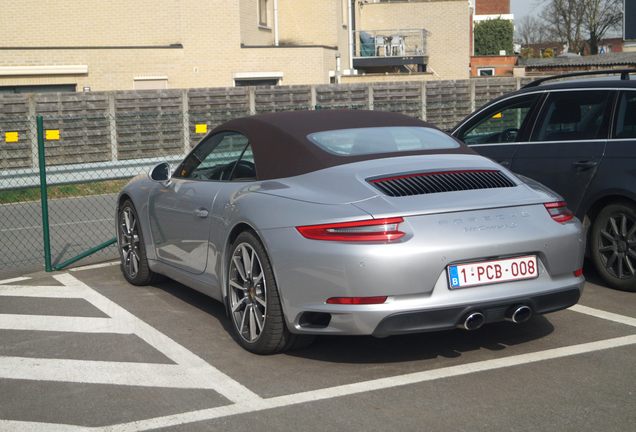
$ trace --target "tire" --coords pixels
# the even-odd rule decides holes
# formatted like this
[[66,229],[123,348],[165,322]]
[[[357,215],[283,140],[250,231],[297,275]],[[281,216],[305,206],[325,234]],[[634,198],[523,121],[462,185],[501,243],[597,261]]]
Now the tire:
[[636,205],[628,202],[615,202],[602,209],[593,222],[590,239],[590,249],[594,265],[602,279],[610,286],[616,289],[627,291],[636,292]]
[[240,233],[230,247],[226,277],[226,289],[229,315],[231,322],[232,335],[243,348],[253,353],[263,355],[272,354],[307,346],[314,338],[290,333],[286,325],[277,287],[270,261],[264,247],[258,238],[251,232],[245,231]]
[[141,286],[150,284],[159,280],[160,276],[150,270],[147,259],[143,234],[139,222],[138,215],[134,206],[130,200],[126,200],[119,209],[118,216],[117,241],[121,264],[120,265],[121,270],[126,280],[133,285]]

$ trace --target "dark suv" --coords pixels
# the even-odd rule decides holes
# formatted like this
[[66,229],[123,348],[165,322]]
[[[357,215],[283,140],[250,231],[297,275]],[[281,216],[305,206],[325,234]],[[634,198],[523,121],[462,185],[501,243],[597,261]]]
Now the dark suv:
[[[576,215],[588,226],[588,253],[602,278],[613,287],[636,292],[636,81],[630,79],[631,70],[569,74],[534,81],[520,90],[495,99],[460,122],[451,133],[480,153],[496,161],[517,173],[539,181],[562,195]],[[580,75],[601,74],[620,73],[620,79],[602,78],[563,81],[547,84],[552,79]]]

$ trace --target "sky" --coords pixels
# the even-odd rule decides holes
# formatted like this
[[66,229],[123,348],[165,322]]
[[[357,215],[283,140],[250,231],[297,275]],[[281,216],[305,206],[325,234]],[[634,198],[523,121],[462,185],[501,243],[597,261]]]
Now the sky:
[[537,5],[536,4],[536,0],[511,0],[510,2],[512,15],[513,13],[515,17],[515,20],[519,20],[524,16],[531,14],[536,14],[533,9],[535,9]]
[[[516,22],[519,22],[523,17],[527,15],[531,15],[538,16],[538,12],[542,9],[542,4],[545,3],[545,0],[510,0],[511,12],[514,16]],[[623,33],[619,30],[620,31],[610,31],[607,36],[615,37],[619,36]]]

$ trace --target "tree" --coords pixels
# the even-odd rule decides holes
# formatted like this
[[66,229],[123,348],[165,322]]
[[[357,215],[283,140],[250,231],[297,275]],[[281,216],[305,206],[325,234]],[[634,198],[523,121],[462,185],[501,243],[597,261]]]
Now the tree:
[[540,43],[545,40],[545,34],[546,30],[543,22],[535,16],[531,15],[526,15],[516,23],[516,37],[518,42],[525,46]]
[[491,19],[475,23],[474,32],[474,37],[475,55],[499,55],[500,51],[506,51],[507,55],[513,53],[513,25],[511,21],[499,18],[496,19]]
[[550,33],[551,38],[557,39],[568,44],[568,52],[579,53],[583,51],[584,42],[582,32],[585,10],[585,4],[587,0],[549,0],[540,15],[546,23],[548,32]]
[[598,54],[598,46],[600,41],[609,30],[620,28],[623,18],[623,4],[622,0],[585,0],[586,5],[583,24],[588,35],[588,40],[590,47],[590,54]]
[[549,34],[551,38],[567,43],[568,51],[575,53],[582,53],[586,42],[590,45],[591,54],[597,54],[600,40],[606,35],[608,31],[620,28],[623,15],[623,0],[548,0],[544,2],[545,6],[540,14],[545,23]]

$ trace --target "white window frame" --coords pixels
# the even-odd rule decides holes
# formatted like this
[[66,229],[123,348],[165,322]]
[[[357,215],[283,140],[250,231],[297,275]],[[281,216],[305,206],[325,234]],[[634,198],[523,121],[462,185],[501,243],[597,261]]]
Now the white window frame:
[[[495,75],[495,68],[493,67],[478,67],[477,70],[477,76],[481,76],[490,77],[490,76],[494,77]],[[483,71],[489,71],[492,73],[489,75],[487,74],[483,75],[480,73]]]
[[244,72],[234,73],[233,75],[234,87],[237,81],[246,80],[278,80],[278,84],[279,86],[284,76],[283,72],[277,72],[274,71],[270,72]]
[[[133,90],[157,90],[168,89],[168,76],[160,75],[162,76],[135,76],[133,79]],[[149,87],[146,86],[142,83],[149,83],[156,84]]]

